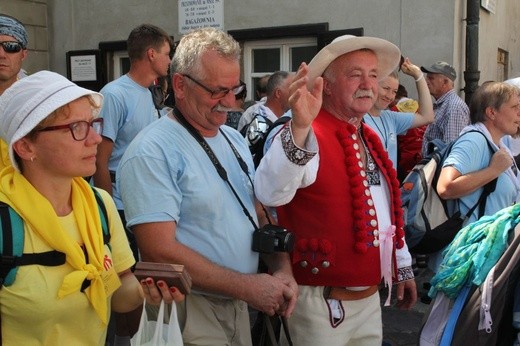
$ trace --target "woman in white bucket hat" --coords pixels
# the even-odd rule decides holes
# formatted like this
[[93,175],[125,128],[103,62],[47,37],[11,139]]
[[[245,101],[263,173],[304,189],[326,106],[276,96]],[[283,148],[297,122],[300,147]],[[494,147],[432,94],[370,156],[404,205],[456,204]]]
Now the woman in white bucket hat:
[[[0,170],[0,201],[9,205],[23,220],[23,262],[6,273],[0,293],[1,330],[3,345],[53,344],[104,345],[110,311],[127,312],[139,307],[143,301],[143,291],[151,304],[159,304],[162,296],[169,302],[183,297],[177,289],[170,290],[163,281],[158,282],[160,294],[152,280],[145,280],[140,284],[130,270],[135,261],[129,247],[114,203],[105,191],[92,188],[82,177],[94,174],[97,146],[101,141],[102,119],[96,117],[102,102],[102,95],[80,87],[58,74],[47,71],[41,71],[16,82],[0,96],[0,136],[7,142],[12,165]],[[106,214],[110,238],[104,240],[101,218]],[[23,263],[27,253],[39,258],[34,264]],[[38,257],[43,252],[52,259]],[[18,231],[13,224],[12,232]]]

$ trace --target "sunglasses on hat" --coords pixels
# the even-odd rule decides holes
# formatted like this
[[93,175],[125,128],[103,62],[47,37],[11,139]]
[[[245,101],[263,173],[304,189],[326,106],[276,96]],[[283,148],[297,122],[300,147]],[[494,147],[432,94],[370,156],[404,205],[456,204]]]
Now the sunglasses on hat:
[[15,53],[19,52],[23,49],[22,45],[18,42],[12,41],[0,41],[0,45],[6,53]]

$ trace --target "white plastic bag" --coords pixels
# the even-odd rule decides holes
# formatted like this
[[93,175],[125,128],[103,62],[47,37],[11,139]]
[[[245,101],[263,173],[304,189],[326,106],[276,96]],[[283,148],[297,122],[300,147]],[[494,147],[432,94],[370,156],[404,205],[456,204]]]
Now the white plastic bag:
[[146,311],[146,303],[144,303],[139,328],[135,335],[131,339],[131,346],[164,346],[168,345],[179,346],[183,346],[182,336],[178,322],[176,304],[172,302],[170,316],[168,324],[163,323],[164,317],[165,303],[162,301],[158,312],[157,321],[149,320],[148,319]]

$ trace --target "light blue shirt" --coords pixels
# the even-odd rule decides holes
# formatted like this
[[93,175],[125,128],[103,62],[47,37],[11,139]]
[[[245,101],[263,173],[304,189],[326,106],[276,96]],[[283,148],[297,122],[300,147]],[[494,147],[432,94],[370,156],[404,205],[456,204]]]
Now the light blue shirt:
[[[444,162],[443,167],[452,166],[463,175],[480,170],[489,166],[492,154],[483,135],[479,133],[474,132],[465,134],[459,138],[452,148],[450,153]],[[498,177],[495,191],[490,194],[487,199],[484,215],[492,215],[498,211],[514,204],[516,199],[516,187],[507,174],[503,171]],[[460,198],[460,210],[462,215],[465,215],[468,211],[478,200],[483,190],[483,186],[473,192]],[[465,224],[473,222],[478,219],[478,207],[477,207]]]
[[[226,182],[221,178],[204,150],[183,126],[166,115],[144,129],[129,146],[121,161],[118,171],[118,182],[125,207],[125,213],[129,226],[146,223],[177,221],[176,239],[219,265],[244,273],[257,273],[258,254],[251,250],[253,226]],[[252,184],[254,169],[248,146],[238,131],[226,126],[220,127],[247,164],[250,178],[243,172],[229,144],[221,133],[214,137],[205,139],[226,171],[230,182],[257,225]]]
[[[443,167],[452,166],[463,175],[480,170],[488,166],[492,155],[486,140],[482,134],[474,132],[465,134],[459,138],[452,148],[450,153],[444,162]],[[492,215],[502,209],[512,205],[515,201],[517,188],[506,173],[504,172],[499,175],[495,190],[487,197],[484,215]],[[459,199],[459,209],[462,215],[466,215],[470,209],[476,204],[483,191],[483,186],[473,192]],[[436,273],[443,259],[442,250],[431,255],[427,266]],[[479,208],[478,206],[464,223],[463,226],[478,220]],[[448,200],[446,204],[451,211],[454,207],[454,200]]]
[[413,113],[396,112],[389,110],[382,110],[380,116],[370,116],[368,113],[364,115],[363,119],[367,125],[377,133],[393,164],[394,169],[397,169],[398,157],[398,148],[397,135],[405,133],[412,126],[415,116]]
[[[102,135],[113,141],[113,149],[108,164],[108,169],[115,172],[124,153],[130,143],[142,129],[158,118],[158,114],[153,102],[151,93],[148,88],[143,87],[135,82],[125,74],[114,81],[107,84],[100,92],[104,97],[103,106],[101,110],[100,117],[104,118],[103,129]],[[124,210],[118,187],[113,182],[112,186],[113,192],[113,198],[119,210]]]

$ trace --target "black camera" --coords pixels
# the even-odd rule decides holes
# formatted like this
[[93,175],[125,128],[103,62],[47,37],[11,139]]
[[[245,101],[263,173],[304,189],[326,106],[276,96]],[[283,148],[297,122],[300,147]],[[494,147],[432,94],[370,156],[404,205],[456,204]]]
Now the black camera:
[[253,238],[252,250],[256,252],[262,253],[285,252],[291,252],[294,245],[294,236],[292,233],[281,227],[276,225],[267,224],[261,228],[254,231]]

